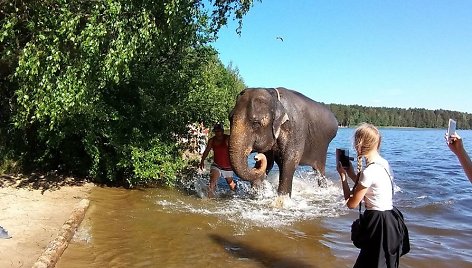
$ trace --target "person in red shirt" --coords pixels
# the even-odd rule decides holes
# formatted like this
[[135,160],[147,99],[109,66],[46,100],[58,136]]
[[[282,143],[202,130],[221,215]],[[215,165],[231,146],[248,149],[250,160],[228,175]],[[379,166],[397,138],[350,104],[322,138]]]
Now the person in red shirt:
[[214,197],[216,185],[219,178],[222,176],[225,178],[231,190],[235,190],[237,186],[233,179],[233,173],[229,157],[229,135],[224,134],[224,128],[222,124],[218,123],[214,125],[213,130],[215,136],[209,139],[208,143],[204,151],[199,165],[202,170],[204,169],[204,162],[208,155],[211,150],[213,150],[214,157],[214,161],[211,165],[210,172],[210,178],[208,194],[209,197]]

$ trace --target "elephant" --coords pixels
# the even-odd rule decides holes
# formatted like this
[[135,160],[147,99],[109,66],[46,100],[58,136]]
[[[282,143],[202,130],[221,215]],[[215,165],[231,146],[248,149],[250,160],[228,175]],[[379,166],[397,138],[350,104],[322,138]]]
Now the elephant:
[[[231,164],[236,175],[243,180],[250,181],[253,186],[260,185],[273,166],[275,160],[279,168],[279,174],[278,195],[287,195],[291,198],[293,176],[296,169],[299,165],[310,166],[324,176],[328,146],[337,133],[338,123],[333,113],[323,104],[315,101],[294,90],[278,87],[280,88],[247,88],[240,92],[235,105],[229,116],[230,126],[229,155]],[[253,169],[248,166],[248,157],[253,152],[258,152],[256,165]],[[261,160],[265,165],[257,164]]]

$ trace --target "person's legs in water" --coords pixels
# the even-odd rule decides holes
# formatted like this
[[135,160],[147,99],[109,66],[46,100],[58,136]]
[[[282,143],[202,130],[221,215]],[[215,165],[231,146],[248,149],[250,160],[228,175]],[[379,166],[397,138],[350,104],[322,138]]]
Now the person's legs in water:
[[226,181],[228,184],[231,190],[234,191],[236,190],[237,186],[236,182],[234,181],[232,177],[226,177],[226,179],[225,177]]
[[210,173],[210,179],[208,192],[208,196],[209,198],[213,198],[215,197],[215,193],[217,182],[221,174],[219,169],[215,168],[212,167]]
[[225,179],[231,190],[234,191],[236,190],[237,186],[236,182],[233,179],[233,171],[229,170],[221,170],[221,173],[222,175]]

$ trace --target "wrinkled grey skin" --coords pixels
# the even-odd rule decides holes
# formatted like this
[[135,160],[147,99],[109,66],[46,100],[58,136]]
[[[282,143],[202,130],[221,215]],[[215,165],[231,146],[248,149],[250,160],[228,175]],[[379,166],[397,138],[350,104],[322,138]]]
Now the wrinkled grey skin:
[[[254,185],[259,185],[273,166],[274,160],[279,167],[279,176],[278,195],[287,194],[291,196],[293,175],[298,165],[307,165],[324,175],[328,145],[336,135],[338,127],[338,123],[333,113],[324,105],[314,101],[295,91],[283,88],[247,88],[240,93],[235,106],[230,115],[231,130],[229,147],[231,163],[235,172],[241,179],[249,181]],[[263,153],[267,159],[267,170],[260,168],[249,168],[247,162],[248,157],[251,152]]]

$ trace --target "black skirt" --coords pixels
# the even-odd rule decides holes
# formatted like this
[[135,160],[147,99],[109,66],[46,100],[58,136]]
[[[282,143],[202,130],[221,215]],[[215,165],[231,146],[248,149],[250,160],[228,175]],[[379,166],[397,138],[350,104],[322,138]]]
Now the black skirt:
[[362,247],[359,255],[353,268],[375,268],[379,267],[393,268],[399,267],[399,259],[402,254],[402,248],[405,231],[403,220],[399,220],[398,210],[395,211],[391,210],[386,211],[366,210],[363,216],[363,226],[365,231],[367,243]]

